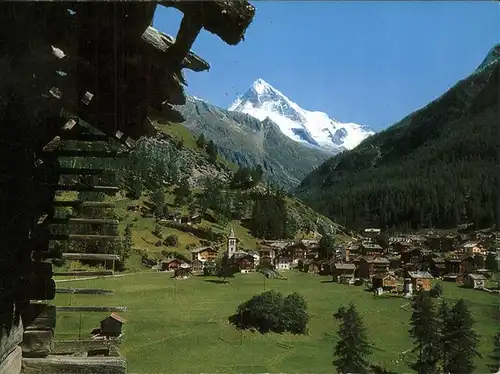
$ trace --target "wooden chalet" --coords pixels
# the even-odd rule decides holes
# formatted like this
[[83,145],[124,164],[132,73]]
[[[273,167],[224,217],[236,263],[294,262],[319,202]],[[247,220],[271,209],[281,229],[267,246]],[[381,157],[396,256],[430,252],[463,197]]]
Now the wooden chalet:
[[278,271],[285,270],[289,270],[291,269],[292,261],[290,258],[286,257],[279,257],[276,261],[276,270]]
[[319,273],[320,271],[320,267],[318,263],[316,261],[308,259],[304,259],[306,260],[300,260],[298,264],[298,269],[306,273]]
[[332,267],[332,271],[333,280],[340,283],[349,283],[353,281],[355,276],[356,266],[351,263],[334,263]]
[[435,279],[434,278],[429,272],[423,271],[418,271],[412,272],[411,270],[408,274],[408,275],[411,280],[411,285],[412,283],[413,290],[417,291],[420,290],[426,291],[430,291],[432,287],[432,279]]
[[449,258],[445,260],[445,267],[446,265],[445,274],[448,275],[456,275],[461,274],[465,272],[463,261],[461,258]]
[[288,245],[282,249],[281,253],[285,254],[284,255],[292,260],[292,264],[298,264],[299,261],[307,258],[307,255],[310,251],[309,247],[303,243],[301,242],[297,242],[299,243],[295,243]]
[[192,249],[190,250],[192,258],[192,261],[199,260],[197,261],[206,262],[215,262],[219,254],[218,249],[212,246],[204,246],[206,247],[201,247]]
[[360,260],[358,270],[358,276],[361,278],[369,278],[377,273],[387,273],[389,270],[390,262],[387,258],[383,257],[362,257]]
[[259,259],[259,264],[262,266],[272,266],[274,263],[276,256],[276,249],[271,247],[267,246],[261,244],[258,249]]
[[363,242],[360,247],[361,253],[363,255],[369,256],[373,256],[378,255],[383,253],[383,249],[380,245],[373,243],[367,242]]
[[486,279],[484,275],[480,274],[470,273],[463,276],[463,285],[470,288],[477,289],[482,289],[485,287],[485,283]]
[[430,270],[431,274],[435,277],[439,277],[443,276],[446,272],[446,260],[440,257],[433,257],[429,262],[430,266]]
[[412,243],[409,241],[398,241],[393,244],[393,247],[395,251],[401,254],[411,249],[412,247]]
[[255,257],[250,254],[246,253],[242,255],[235,254],[235,255],[232,259],[232,261],[238,271],[243,272],[249,271],[255,269]]
[[396,289],[397,285],[397,280],[395,276],[390,274],[375,274],[372,278],[372,288],[374,289],[381,288],[384,290],[391,290]]
[[401,253],[401,261],[405,264],[420,264],[424,262],[425,258],[426,252],[423,248],[415,247],[414,248],[410,248]]
[[169,259],[161,261],[161,268],[160,266],[161,271],[172,271],[181,267],[182,264],[184,264],[184,262],[178,259],[174,258],[173,259]]

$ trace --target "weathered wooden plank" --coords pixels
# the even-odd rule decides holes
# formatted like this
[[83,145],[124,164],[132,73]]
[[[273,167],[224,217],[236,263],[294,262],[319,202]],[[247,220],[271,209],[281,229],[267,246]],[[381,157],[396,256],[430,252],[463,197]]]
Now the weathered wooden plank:
[[76,277],[81,276],[81,277],[102,276],[106,276],[113,275],[113,271],[109,270],[105,270],[101,271],[82,271],[62,272],[54,272],[53,276],[65,276]]
[[[157,59],[160,66],[168,65],[168,57],[166,53],[169,47],[175,44],[175,38],[169,35],[159,31],[150,26],[145,31],[142,36],[142,40],[145,42],[145,47],[149,48],[149,56]],[[210,65],[202,58],[191,51],[190,51],[182,62],[182,67],[198,72],[204,71],[210,69]]]
[[119,240],[121,236],[99,235],[94,235],[72,234],[49,234],[49,240],[62,240],[60,241],[67,240],[81,241],[94,240]]
[[120,259],[119,255],[113,254],[105,254],[85,253],[63,253],[61,257],[65,259],[76,260],[114,260],[119,261]]
[[85,191],[102,192],[109,193],[115,193],[119,191],[119,187],[113,186],[91,186],[83,184],[79,184],[63,185],[59,184],[57,185],[53,185],[53,188],[57,190],[64,191],[80,191],[78,192]]
[[102,224],[115,225],[119,224],[119,220],[109,219],[97,219],[77,218],[52,218],[49,223],[52,224]]
[[108,295],[113,294],[114,291],[110,290],[103,289],[77,288],[57,288],[55,293],[68,294],[77,294],[98,295]]
[[84,207],[105,208],[113,208],[115,207],[115,203],[111,202],[91,201],[84,201],[84,202],[76,200],[68,200],[66,201],[61,200],[57,201],[54,201],[53,205],[56,207]]
[[14,314],[12,317],[12,325],[9,327],[0,327],[0,363],[6,359],[9,354],[22,342],[23,336],[23,327],[20,318],[14,317]]
[[100,349],[104,348],[117,347],[122,341],[118,339],[113,340],[59,340],[54,341],[53,354],[71,354],[77,352],[84,352],[90,350]]
[[21,345],[22,349],[22,353],[23,357],[47,357],[50,353],[52,349],[53,343],[54,332],[51,330],[26,330],[23,335],[23,341]]
[[84,157],[105,158],[111,158],[128,157],[129,152],[125,151],[97,150],[76,150],[60,149],[47,153],[49,153],[55,156],[62,157]]
[[100,175],[107,174],[107,175],[116,173],[116,171],[107,169],[89,168],[60,168],[57,170],[59,174],[66,175]]
[[44,358],[23,358],[22,363],[22,370],[23,374],[110,374],[126,374],[126,362],[125,358],[119,357],[87,357],[65,356],[57,356],[51,355]]
[[22,318],[25,331],[28,330],[51,330],[55,328],[56,324],[56,309],[54,305],[43,303],[30,303],[23,311]]
[[22,349],[20,346],[16,346],[10,353],[8,353],[4,359],[0,361],[0,374],[20,374],[21,372],[22,353]]
[[58,306],[57,305],[56,310],[62,312],[125,312],[127,311],[127,307],[119,306]]

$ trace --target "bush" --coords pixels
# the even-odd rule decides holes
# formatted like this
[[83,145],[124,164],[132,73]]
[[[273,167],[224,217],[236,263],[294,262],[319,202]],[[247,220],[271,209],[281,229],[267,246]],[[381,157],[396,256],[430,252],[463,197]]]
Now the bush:
[[284,298],[282,294],[272,290],[253,297],[239,306],[235,314],[228,319],[239,329],[245,329],[254,328],[262,333],[271,332],[281,333],[287,331],[296,334],[305,334],[309,318],[307,308],[307,304],[304,298],[296,293],[291,294]]
[[436,297],[441,297],[443,293],[443,289],[441,285],[442,284],[437,283],[429,292],[431,297],[433,297],[438,298]]
[[166,246],[173,247],[178,247],[179,243],[178,236],[176,235],[168,235],[164,241],[164,245]]

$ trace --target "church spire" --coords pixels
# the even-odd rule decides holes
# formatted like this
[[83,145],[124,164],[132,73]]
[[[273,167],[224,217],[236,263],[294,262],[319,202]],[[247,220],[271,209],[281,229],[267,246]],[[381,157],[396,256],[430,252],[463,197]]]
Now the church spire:
[[234,229],[232,225],[230,227],[230,233],[228,238],[236,238],[234,231]]

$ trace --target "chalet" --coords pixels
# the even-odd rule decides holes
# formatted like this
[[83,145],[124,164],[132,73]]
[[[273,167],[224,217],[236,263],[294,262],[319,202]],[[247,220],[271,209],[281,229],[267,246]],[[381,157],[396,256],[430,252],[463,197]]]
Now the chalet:
[[468,273],[470,274],[465,275],[463,279],[463,282],[464,286],[469,287],[475,289],[482,289],[485,287],[485,283],[486,277],[485,279],[484,275],[480,274]]
[[427,238],[423,236],[419,235],[409,235],[408,238],[413,246],[423,246],[427,244]]
[[255,266],[259,265],[260,261],[260,255],[258,251],[253,250],[246,252],[250,255],[253,256],[254,260],[254,262]]
[[101,320],[99,329],[94,329],[91,334],[96,335],[100,337],[111,338],[116,338],[122,336],[122,326],[126,321],[116,313],[113,313],[105,319]]
[[381,230],[376,228],[368,228],[364,230],[363,235],[364,238],[369,241],[374,239],[376,237],[381,233]]
[[375,255],[383,253],[383,249],[380,245],[372,243],[367,242],[363,242],[360,247],[362,256],[363,255]]
[[396,242],[394,245],[394,249],[396,252],[401,254],[411,249],[412,248],[412,244],[408,241],[409,242],[403,241],[399,242]]
[[350,282],[354,279],[355,275],[356,266],[354,264],[350,263],[335,263],[332,267],[332,271],[333,280],[340,283]]
[[178,259],[174,258],[173,259],[169,259],[161,261],[161,271],[171,271],[181,267],[181,266],[184,262]]
[[396,269],[400,267],[401,267],[402,261],[401,262],[401,257],[398,255],[390,254],[392,255],[388,255],[387,258],[388,259],[390,263],[389,265],[390,269]]
[[309,249],[314,249],[318,247],[319,243],[319,241],[314,239],[301,239],[300,242],[301,243],[307,247]]
[[447,235],[449,236],[430,236],[426,237],[426,240],[428,244],[430,250],[434,251],[449,252],[453,251],[457,241],[455,237],[453,236]]
[[468,242],[470,243],[466,243],[462,246],[462,250],[465,254],[470,255],[485,255],[485,249],[480,246],[477,242]]
[[305,259],[307,260],[303,260],[302,266],[302,270],[305,272],[310,273],[319,273],[320,271],[320,267],[318,263],[314,261]]
[[274,262],[276,256],[276,252],[274,248],[266,247],[261,245],[261,246],[258,251],[259,255],[259,264],[262,266],[271,266]]
[[418,291],[418,290],[429,291],[431,290],[432,286],[431,280],[435,278],[428,272],[424,271],[417,271],[413,272],[409,271],[408,275],[411,280],[412,289]]
[[445,271],[447,275],[457,275],[463,273],[464,273],[463,261],[459,258],[455,257],[453,258],[449,258],[445,260],[446,271]]
[[195,214],[190,217],[190,222],[193,224],[200,224],[202,222],[202,218],[200,214]]
[[391,290],[396,288],[397,286],[396,281],[396,277],[390,274],[375,274],[372,278],[372,288],[374,289],[381,288],[384,290]]
[[411,263],[412,264],[419,264],[423,262],[424,260],[424,250],[421,248],[416,247],[418,248],[411,248],[401,253],[401,261],[405,264]]
[[255,260],[253,256],[247,253],[246,252],[243,256],[239,253],[238,253],[233,256],[233,257],[232,261],[235,266],[240,272],[245,273],[255,268]]
[[192,261],[198,260],[204,263],[205,262],[215,262],[216,259],[218,255],[218,251],[215,247],[209,246],[205,247],[202,247],[193,249],[190,251],[192,256]]
[[290,259],[286,257],[281,257],[277,259],[276,264],[276,270],[280,271],[281,270],[290,270],[292,262],[291,259]]
[[180,267],[174,270],[174,277],[180,279],[185,279],[189,278],[192,274],[192,269],[189,267]]
[[358,276],[361,278],[369,278],[377,273],[387,273],[389,270],[390,261],[386,258],[382,257],[362,257],[359,263],[358,272]]
[[282,253],[288,257],[292,260],[292,264],[298,264],[299,260],[301,260],[305,259],[308,252],[309,252],[309,248],[304,244],[300,242],[296,243],[294,243],[287,246],[282,249]]
[[435,277],[439,277],[445,274],[446,272],[446,266],[445,261],[443,258],[439,257],[433,257],[430,261],[429,266],[430,264],[430,270],[431,274]]

